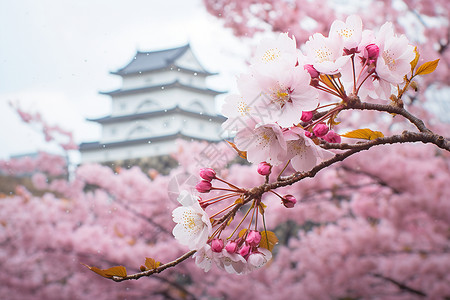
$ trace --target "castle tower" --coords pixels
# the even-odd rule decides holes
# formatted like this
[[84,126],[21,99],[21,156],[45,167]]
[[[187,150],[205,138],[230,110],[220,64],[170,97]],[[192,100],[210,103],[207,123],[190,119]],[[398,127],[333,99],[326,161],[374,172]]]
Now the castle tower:
[[208,89],[205,82],[207,77],[215,74],[209,73],[203,68],[195,57],[189,45],[176,48],[147,52],[137,52],[133,59],[123,68],[111,73],[122,77],[122,87],[116,90],[102,93],[111,97],[112,101],[112,112],[108,116],[89,120],[102,124],[102,133],[100,141],[80,144],[80,148],[82,163],[95,162],[99,163],[122,162],[126,160],[130,160],[164,156],[176,150],[175,145],[175,140],[180,138],[190,140],[203,140],[211,142],[220,142],[221,124],[226,118],[215,113],[215,98],[220,92]]

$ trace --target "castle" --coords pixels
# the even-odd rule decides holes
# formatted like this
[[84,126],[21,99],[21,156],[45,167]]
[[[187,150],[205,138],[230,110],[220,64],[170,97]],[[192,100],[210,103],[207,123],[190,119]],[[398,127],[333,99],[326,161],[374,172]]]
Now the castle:
[[80,144],[81,163],[98,163],[122,166],[138,164],[144,167],[153,167],[157,169],[171,167],[172,163],[168,155],[176,150],[175,139],[200,140],[212,142],[220,142],[221,123],[226,119],[216,113],[215,96],[222,92],[206,88],[206,77],[217,74],[207,72],[197,60],[188,44],[181,47],[157,51],[145,52],[138,51],[131,61],[126,66],[110,74],[121,76],[122,80],[122,87],[116,90],[100,93],[110,96],[112,101],[112,110],[110,115],[95,119],[87,120],[99,123],[102,127],[102,134],[99,141]]

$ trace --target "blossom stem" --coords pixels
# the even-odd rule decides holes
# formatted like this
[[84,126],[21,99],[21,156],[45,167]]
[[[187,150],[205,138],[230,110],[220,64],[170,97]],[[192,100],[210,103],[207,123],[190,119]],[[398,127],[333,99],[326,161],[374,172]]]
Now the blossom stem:
[[231,234],[227,239],[229,239],[234,235],[237,230],[241,225],[248,215],[250,211],[252,208],[251,206],[247,211],[243,218],[242,219],[234,230]]
[[226,184],[232,188],[236,189],[238,191],[243,191],[242,189],[222,179],[216,176],[215,179],[216,179]]
[[240,189],[238,190],[223,188],[221,188],[211,187],[211,190],[220,190],[233,192],[237,193],[235,192],[242,192],[244,191]]
[[342,98],[342,96],[334,91],[335,90],[330,89],[328,86],[324,87],[319,85],[315,86],[314,87],[320,90],[328,93],[340,98]]
[[235,203],[234,203],[230,204],[230,205],[215,213],[214,215],[210,216],[210,218],[213,218],[229,209],[235,205],[237,204]]
[[283,168],[280,172],[277,178],[279,179],[284,171],[285,171],[291,160],[288,160],[284,167]]
[[357,83],[356,78],[356,73],[354,60],[355,54],[352,54],[351,59],[353,74],[353,83],[354,81],[353,90],[353,94],[355,94],[356,96],[357,92],[356,87]]
[[[229,193],[231,194],[222,195],[209,199],[202,201],[198,202],[200,203],[200,205],[208,203],[209,204],[213,204],[226,199],[232,198],[232,197],[240,195],[240,193]],[[211,201],[213,202],[210,202]]]
[[330,110],[323,116],[311,124],[310,124],[304,128],[306,130],[311,127],[315,126],[318,123],[322,122],[322,121],[330,116],[335,113],[343,109],[344,107],[345,106],[341,104]]

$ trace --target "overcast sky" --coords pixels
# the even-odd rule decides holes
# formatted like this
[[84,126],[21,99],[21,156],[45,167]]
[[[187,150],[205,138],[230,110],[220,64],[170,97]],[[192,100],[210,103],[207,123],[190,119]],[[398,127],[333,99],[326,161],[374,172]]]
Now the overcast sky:
[[99,126],[86,122],[85,118],[104,116],[110,112],[110,98],[97,92],[118,89],[121,84],[120,77],[108,73],[127,65],[137,50],[144,51],[180,46],[189,42],[194,52],[206,69],[222,74],[210,80],[209,87],[222,90],[233,89],[235,75],[245,68],[243,62],[247,54],[247,48],[242,46],[242,41],[234,38],[229,30],[225,30],[218,20],[206,13],[201,0],[132,0],[122,1],[100,0],[83,1],[69,0],[17,0],[0,2],[0,160],[12,155],[36,151],[43,148],[42,136],[28,126],[21,123],[18,117],[8,105],[9,101],[18,102],[24,109],[42,114],[50,124],[56,124],[73,131],[77,142],[97,140],[100,136]]

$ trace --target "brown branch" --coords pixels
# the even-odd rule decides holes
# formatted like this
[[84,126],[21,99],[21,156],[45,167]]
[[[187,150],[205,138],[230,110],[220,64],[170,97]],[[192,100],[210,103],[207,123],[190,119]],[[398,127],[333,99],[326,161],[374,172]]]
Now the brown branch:
[[380,274],[373,274],[374,277],[380,278],[384,280],[388,281],[392,283],[398,287],[402,290],[412,293],[419,296],[426,297],[427,297],[427,294],[419,290],[414,289],[410,287],[391,278],[384,276]]
[[[373,103],[363,102],[359,101],[359,97],[356,101],[352,101],[348,103],[344,110],[350,109],[365,110],[373,110],[383,112],[388,112],[388,113],[401,115],[412,123],[418,128],[420,132],[432,133],[425,125],[423,121],[410,113],[403,108],[390,105],[386,105]],[[354,100],[356,99],[351,99]]]
[[149,276],[156,273],[160,273],[166,269],[173,267],[177,265],[185,260],[191,256],[197,251],[195,250],[191,250],[173,261],[170,262],[162,265],[154,269],[149,270],[133,274],[128,275],[124,277],[114,276],[111,279],[117,282],[119,282],[127,280],[138,279],[145,276]]

